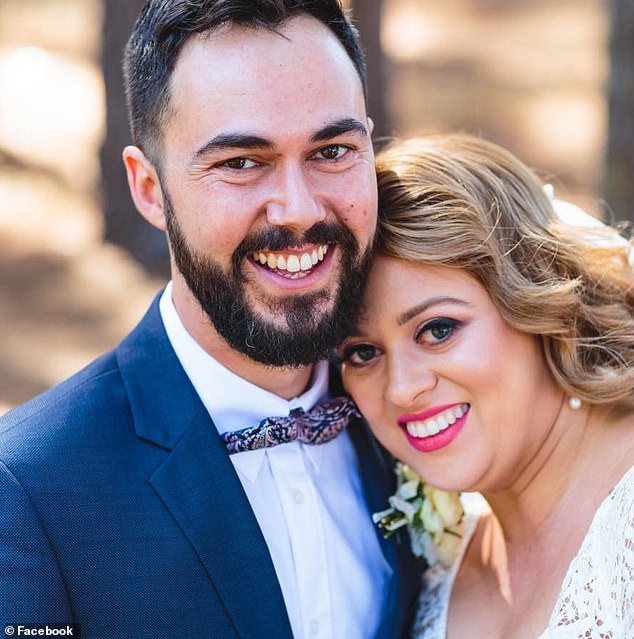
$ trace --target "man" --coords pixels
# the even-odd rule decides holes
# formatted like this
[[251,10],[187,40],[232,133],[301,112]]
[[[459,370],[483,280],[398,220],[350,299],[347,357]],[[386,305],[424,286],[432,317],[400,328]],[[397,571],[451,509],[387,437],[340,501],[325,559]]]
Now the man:
[[[316,446],[298,440],[256,450],[241,436],[228,433],[254,427],[268,417],[288,417],[341,393],[323,358],[354,321],[376,223],[376,191],[369,121],[365,111],[363,63],[355,33],[336,0],[148,0],[142,11],[126,50],[126,77],[134,145],[124,149],[124,160],[134,203],[148,221],[168,233],[173,279],[138,326],[120,346],[72,378],[3,418],[0,429],[0,621],[4,624],[80,622],[83,637],[199,637],[203,638],[396,637],[405,631],[417,585],[416,568],[403,538],[384,540],[371,524],[370,513],[383,509],[391,489],[391,471],[357,418],[338,436]],[[276,439],[279,426],[257,441]]]

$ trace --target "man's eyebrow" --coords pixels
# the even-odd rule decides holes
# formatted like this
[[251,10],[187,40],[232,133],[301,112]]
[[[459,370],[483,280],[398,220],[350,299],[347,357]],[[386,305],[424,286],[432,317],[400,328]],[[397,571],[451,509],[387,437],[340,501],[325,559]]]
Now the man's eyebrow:
[[328,124],[313,134],[310,140],[312,142],[322,142],[344,134],[357,132],[367,136],[368,132],[366,127],[361,122],[354,118],[344,118]]
[[446,296],[440,296],[438,297],[434,297],[412,307],[398,316],[396,320],[398,326],[401,326],[413,318],[431,308],[434,306],[442,304],[457,304],[463,306],[471,306],[468,302],[460,299]]
[[251,134],[229,133],[221,133],[210,140],[195,153],[194,158],[196,160],[217,150],[236,149],[254,149],[273,148],[272,142],[262,137]]
[[[218,150],[237,149],[273,149],[273,141],[253,134],[231,133],[220,133],[211,139],[195,152],[193,160],[195,161]],[[314,133],[310,139],[311,143],[326,141],[343,134],[358,132],[368,136],[367,128],[359,121],[354,118],[344,118],[328,124]]]

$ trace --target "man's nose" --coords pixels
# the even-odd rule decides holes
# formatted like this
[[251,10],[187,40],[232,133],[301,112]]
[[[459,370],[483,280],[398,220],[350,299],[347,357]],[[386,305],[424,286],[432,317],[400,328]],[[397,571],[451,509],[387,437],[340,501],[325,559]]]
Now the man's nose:
[[314,187],[310,184],[310,179],[300,167],[285,167],[278,173],[274,191],[266,207],[267,219],[271,225],[292,228],[297,231],[303,232],[310,228],[316,223],[325,219],[326,215],[325,208],[316,195]]
[[438,382],[438,377],[428,366],[423,363],[414,364],[402,360],[391,365],[388,374],[387,386],[385,391],[387,400],[394,405],[404,408],[415,407],[421,400],[425,393],[435,388]]

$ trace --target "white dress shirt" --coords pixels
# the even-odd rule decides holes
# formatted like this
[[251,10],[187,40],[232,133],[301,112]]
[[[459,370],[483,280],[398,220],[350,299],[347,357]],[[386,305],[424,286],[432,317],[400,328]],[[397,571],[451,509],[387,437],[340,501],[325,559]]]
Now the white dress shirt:
[[[267,544],[279,582],[295,639],[366,639],[373,636],[379,625],[391,569],[383,557],[362,492],[357,455],[346,431],[326,444],[312,446],[291,442],[271,448],[238,453],[230,456]],[[326,361],[316,364],[309,389],[297,398],[285,400],[248,382],[224,367],[206,352],[185,329],[174,307],[169,283],[160,301],[160,312],[169,339],[181,364],[220,433],[254,426],[268,416],[286,416],[294,408],[301,407],[307,410],[328,394],[328,369]]]

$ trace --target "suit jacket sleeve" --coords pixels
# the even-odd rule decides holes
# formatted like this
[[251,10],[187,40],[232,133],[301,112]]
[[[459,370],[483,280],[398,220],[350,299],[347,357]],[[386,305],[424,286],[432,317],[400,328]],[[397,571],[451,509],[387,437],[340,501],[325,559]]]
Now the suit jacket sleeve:
[[4,463],[0,463],[0,629],[9,624],[27,623],[34,624],[71,622],[71,617],[67,595],[55,556],[36,512],[22,487]]

